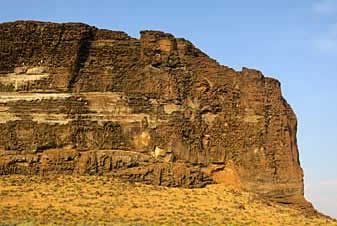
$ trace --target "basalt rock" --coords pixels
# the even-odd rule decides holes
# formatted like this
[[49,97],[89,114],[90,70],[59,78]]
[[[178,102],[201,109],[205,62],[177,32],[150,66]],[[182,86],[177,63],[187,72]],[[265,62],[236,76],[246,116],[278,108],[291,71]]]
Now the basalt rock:
[[62,24],[27,21],[0,23],[0,174],[80,174],[109,175],[130,181],[169,186],[200,187],[212,183],[223,183],[235,185],[247,190],[255,192],[282,203],[305,204],[303,196],[303,174],[300,166],[296,138],[297,121],[294,112],[282,96],[279,82],[272,78],[265,77],[260,71],[244,68],[240,72],[219,64],[184,39],[176,38],[171,34],[155,31],[142,31],[139,39],[132,38],[122,32],[98,29],[81,23],[66,23]]

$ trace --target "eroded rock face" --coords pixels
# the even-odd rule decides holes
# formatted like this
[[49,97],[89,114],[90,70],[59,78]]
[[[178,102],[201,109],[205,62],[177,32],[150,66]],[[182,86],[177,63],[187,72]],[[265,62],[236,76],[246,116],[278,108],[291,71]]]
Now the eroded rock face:
[[265,77],[260,71],[244,68],[239,72],[219,64],[196,48],[187,40],[176,38],[170,34],[154,31],[142,31],[140,39],[131,38],[125,33],[99,29],[84,24],[74,23],[58,24],[27,21],[0,24],[0,174],[44,174],[53,173],[76,174],[105,174],[131,181],[170,186],[199,187],[212,183],[233,184],[284,203],[305,203],[303,196],[303,174],[300,166],[296,138],[296,116],[281,94],[280,84],[277,80]]

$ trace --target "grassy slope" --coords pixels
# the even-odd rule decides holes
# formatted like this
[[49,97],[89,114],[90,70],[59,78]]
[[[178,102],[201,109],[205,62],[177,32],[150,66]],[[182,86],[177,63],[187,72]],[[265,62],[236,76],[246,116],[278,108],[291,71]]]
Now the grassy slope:
[[200,189],[193,189],[171,188],[138,184],[123,183],[108,177],[82,176],[73,176],[34,177],[16,176],[0,176],[0,224],[20,224],[24,225],[47,224],[64,224],[68,225],[77,224],[103,225],[107,224],[120,225],[230,225],[337,225],[337,222],[321,216],[306,217],[300,211],[259,199],[256,195],[244,192],[237,189],[220,185],[213,185]]

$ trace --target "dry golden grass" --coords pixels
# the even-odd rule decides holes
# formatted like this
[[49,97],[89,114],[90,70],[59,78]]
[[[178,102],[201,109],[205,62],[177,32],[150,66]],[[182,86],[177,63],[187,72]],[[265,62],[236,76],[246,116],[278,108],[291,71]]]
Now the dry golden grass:
[[308,218],[296,210],[261,200],[256,195],[240,191],[240,190],[222,185],[213,185],[200,189],[193,189],[171,188],[139,184],[123,183],[108,177],[84,176],[51,176],[47,177],[29,176],[0,176],[0,224],[37,225],[229,225],[325,225],[337,225],[335,221],[319,216]]

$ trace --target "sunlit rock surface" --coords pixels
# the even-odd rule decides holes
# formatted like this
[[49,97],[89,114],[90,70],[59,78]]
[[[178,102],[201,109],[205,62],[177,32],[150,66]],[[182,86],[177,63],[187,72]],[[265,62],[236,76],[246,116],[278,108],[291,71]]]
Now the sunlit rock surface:
[[303,174],[300,166],[296,138],[297,121],[294,112],[282,96],[279,82],[272,78],[264,77],[262,73],[256,70],[244,68],[240,72],[219,64],[195,47],[188,41],[159,31],[142,31],[139,39],[132,38],[123,32],[98,29],[81,23],[68,23],[62,24],[25,21],[0,24],[0,174],[80,174],[109,175],[127,180],[167,186],[200,187],[212,183],[222,183],[234,185],[260,194],[282,203],[308,205],[303,197]]

